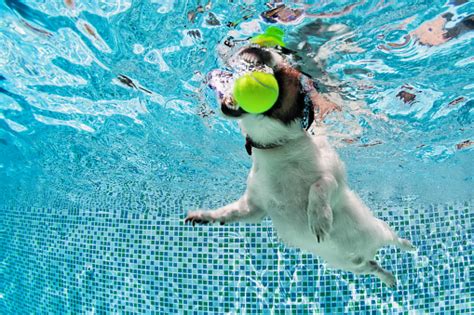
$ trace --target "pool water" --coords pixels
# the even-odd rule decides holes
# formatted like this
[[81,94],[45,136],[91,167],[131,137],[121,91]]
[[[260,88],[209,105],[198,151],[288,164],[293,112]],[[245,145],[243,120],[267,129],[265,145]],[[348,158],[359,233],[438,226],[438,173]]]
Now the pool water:
[[[311,314],[362,313],[472,313],[473,202],[474,34],[474,4],[469,1],[275,1],[155,1],[54,1],[0,0],[0,314],[89,313]],[[303,70],[313,76],[324,94],[342,110],[329,113],[311,129],[314,133],[327,135],[346,163],[350,184],[379,217],[390,223],[401,236],[411,239],[418,249],[413,255],[391,248],[382,248],[376,259],[398,277],[397,289],[389,289],[373,277],[356,275],[328,268],[315,256],[281,245],[268,220],[256,225],[186,226],[182,221],[188,209],[219,207],[241,196],[251,163],[236,121],[225,120],[205,80],[207,72],[223,66],[224,41],[234,42],[261,32],[271,25],[285,29],[287,46],[297,52]]]

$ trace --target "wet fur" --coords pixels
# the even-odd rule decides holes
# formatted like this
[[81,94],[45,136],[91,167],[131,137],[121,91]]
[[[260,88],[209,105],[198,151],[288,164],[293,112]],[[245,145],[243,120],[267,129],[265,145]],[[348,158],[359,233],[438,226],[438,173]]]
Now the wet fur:
[[[374,274],[389,286],[395,286],[396,282],[395,277],[374,261],[374,256],[381,247],[388,245],[394,245],[404,250],[415,250],[408,240],[400,239],[392,229],[384,222],[375,217],[358,196],[348,186],[343,163],[325,138],[312,136],[300,127],[305,93],[313,93],[301,87],[299,78],[301,74],[273,50],[265,50],[260,57],[260,61],[272,66],[280,87],[280,96],[276,105],[268,112],[258,115],[246,114],[240,109],[233,112],[233,117],[239,117],[243,133],[254,141],[263,144],[283,142],[282,146],[271,149],[254,149],[252,155],[253,163],[247,182],[247,188],[243,196],[237,201],[221,208],[209,211],[201,210],[189,212],[185,222],[197,223],[219,222],[223,224],[233,222],[258,222],[266,216],[270,217],[279,236],[286,244],[315,254],[323,258],[330,266],[362,274]],[[230,95],[221,105],[224,113],[229,110],[226,102],[233,102]]]

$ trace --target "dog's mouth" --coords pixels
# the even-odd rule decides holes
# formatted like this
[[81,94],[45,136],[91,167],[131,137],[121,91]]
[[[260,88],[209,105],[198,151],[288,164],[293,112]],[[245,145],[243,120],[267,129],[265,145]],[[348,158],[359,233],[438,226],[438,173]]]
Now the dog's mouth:
[[269,52],[260,48],[256,47],[248,47],[243,49],[238,53],[238,57],[240,58],[242,62],[246,64],[245,66],[251,69],[245,69],[248,71],[255,67],[260,68],[264,66],[268,63],[271,58]]
[[233,96],[233,92],[232,91],[234,83],[234,75],[230,72],[219,70],[212,70],[208,75],[207,79],[208,85],[215,93],[223,114],[230,117],[239,117],[246,112],[238,106],[238,105]]
[[233,96],[234,79],[241,74],[256,71],[263,71],[268,72],[270,68],[268,64],[271,59],[270,53],[269,52],[258,47],[251,46],[242,49],[234,56],[228,60],[227,64],[230,70],[231,71],[214,70],[209,73],[207,79],[208,86],[215,91],[222,113],[227,116],[236,118],[248,113],[238,105]]

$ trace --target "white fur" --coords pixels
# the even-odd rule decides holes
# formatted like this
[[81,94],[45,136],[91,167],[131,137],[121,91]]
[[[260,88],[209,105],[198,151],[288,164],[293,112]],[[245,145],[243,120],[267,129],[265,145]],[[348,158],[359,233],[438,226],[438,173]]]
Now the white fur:
[[[270,143],[284,140],[289,142],[279,148],[263,150],[253,149],[253,166],[248,177],[247,190],[237,202],[213,211],[195,211],[188,214],[187,220],[200,223],[217,221],[223,223],[239,221],[246,222],[256,222],[269,215],[279,236],[287,244],[313,253],[323,258],[331,266],[359,273],[369,273],[377,275],[386,283],[392,287],[395,283],[395,278],[372,260],[380,247],[387,245],[396,245],[406,250],[412,250],[413,246],[406,240],[399,239],[386,223],[376,218],[353,191],[348,187],[343,164],[324,137],[312,137],[301,129],[298,121],[288,126],[274,119],[260,115],[246,115],[241,122],[242,128],[246,134],[259,143]],[[317,234],[322,239],[318,243]]]

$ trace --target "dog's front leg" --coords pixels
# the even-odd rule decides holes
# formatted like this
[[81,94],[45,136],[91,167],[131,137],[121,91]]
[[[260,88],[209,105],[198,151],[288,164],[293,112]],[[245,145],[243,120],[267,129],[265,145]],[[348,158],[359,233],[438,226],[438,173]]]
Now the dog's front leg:
[[325,175],[318,180],[318,181],[311,185],[309,193],[307,213],[308,217],[309,226],[312,232],[317,238],[318,243],[322,241],[329,234],[333,221],[333,216],[332,209],[330,205],[330,199],[333,192],[337,189],[338,185],[336,179],[331,175]]
[[216,222],[220,222],[220,224],[235,222],[258,223],[265,216],[265,212],[253,203],[248,201],[248,199],[246,194],[237,201],[215,210],[197,210],[188,212],[185,222],[194,224],[204,224]]

